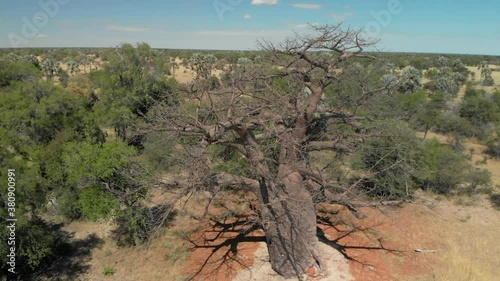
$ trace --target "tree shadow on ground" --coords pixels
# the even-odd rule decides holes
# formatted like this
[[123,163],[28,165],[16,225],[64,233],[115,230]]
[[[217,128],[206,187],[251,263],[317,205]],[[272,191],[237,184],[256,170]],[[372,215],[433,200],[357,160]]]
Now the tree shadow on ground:
[[192,246],[190,250],[202,252],[208,255],[200,262],[201,266],[195,269],[195,272],[191,274],[189,280],[195,280],[195,278],[200,278],[204,280],[211,280],[217,276],[221,271],[225,274],[236,273],[242,268],[247,268],[246,261],[242,260],[238,254],[239,248],[242,243],[251,243],[266,242],[265,236],[259,235],[251,235],[252,232],[262,228],[259,224],[255,222],[255,219],[247,216],[239,216],[232,220],[226,220],[222,222],[212,220],[212,226],[201,233],[200,237],[186,238]]
[[79,276],[85,273],[89,270],[90,266],[88,263],[90,261],[92,249],[100,247],[103,243],[103,240],[98,237],[95,233],[91,233],[86,237],[82,239],[75,239],[74,237],[75,233],[70,233],[61,229],[65,224],[55,224],[50,227],[60,236],[60,242],[56,250],[55,257],[51,260],[47,262],[47,265],[31,275],[26,277],[26,280],[48,280],[55,281],[78,280]]
[[365,227],[353,227],[348,230],[344,230],[340,228],[338,223],[336,223],[326,216],[317,216],[318,225],[322,225],[333,228],[339,234],[337,238],[333,239],[327,238],[324,231],[318,226],[317,229],[317,236],[320,242],[332,247],[339,251],[347,260],[355,262],[365,266],[372,266],[364,261],[357,259],[348,253],[348,250],[356,250],[379,251],[384,251],[396,255],[400,255],[404,252],[399,249],[393,249],[385,247],[382,239],[376,239],[377,243],[377,246],[357,245],[349,245],[341,243],[342,239],[349,237],[356,233],[363,233],[372,231],[377,226]]
[[[238,255],[238,247],[243,243],[253,243],[266,242],[265,235],[248,235],[254,231],[262,228],[260,224],[256,223],[255,218],[250,218],[246,216],[241,216],[234,219],[221,222],[213,221],[212,226],[206,230],[202,231],[199,237],[188,237],[184,238],[192,245],[191,251],[199,251],[198,255],[204,255],[204,259],[200,262],[201,266],[197,267],[188,280],[211,280],[217,277],[222,271],[225,275],[239,272],[242,269],[248,268],[245,262]],[[323,230],[319,226],[317,229],[317,236],[320,242],[337,250],[348,260],[366,266],[373,266],[368,262],[358,259],[349,253],[349,250],[384,251],[396,255],[401,255],[404,251],[397,249],[386,248],[381,239],[377,240],[377,245],[345,245],[341,240],[357,233],[371,232],[377,226],[372,226],[367,228],[355,227],[349,230],[342,230],[339,223],[335,223],[326,217],[318,217],[318,225],[322,225],[334,228],[339,235],[336,239],[327,238]],[[201,250],[206,250],[202,254]]]
[[490,201],[493,207],[496,209],[500,211],[500,194],[493,194],[491,195],[490,196]]

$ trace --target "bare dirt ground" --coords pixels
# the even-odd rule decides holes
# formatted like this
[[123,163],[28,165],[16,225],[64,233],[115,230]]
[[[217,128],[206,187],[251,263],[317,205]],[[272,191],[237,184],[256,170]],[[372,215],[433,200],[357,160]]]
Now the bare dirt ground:
[[196,76],[196,72],[182,65],[182,60],[178,58],[176,58],[174,62],[178,64],[178,69],[176,69],[172,76],[173,77],[177,80],[177,82],[185,84],[193,81]]
[[[176,57],[175,61],[178,65],[178,69],[176,69],[172,76],[169,77],[174,77],[177,81],[177,82],[185,84],[192,82],[196,77],[196,72],[188,67],[183,66],[182,64],[182,60]],[[214,75],[219,78],[220,78],[221,74],[222,74],[222,70],[216,69],[212,71],[212,75]]]
[[[485,198],[477,197],[473,201],[458,204],[456,199],[450,200],[422,193],[422,204],[406,204],[399,208],[389,208],[377,209],[367,208],[360,210],[366,215],[367,219],[357,219],[348,211],[341,207],[328,206],[327,223],[317,225],[323,232],[321,245],[330,273],[327,277],[312,272],[308,280],[357,280],[361,281],[390,280],[414,281],[423,280],[495,280],[500,261],[494,258],[500,256],[500,248],[497,243],[500,238],[500,217]],[[164,280],[245,281],[250,280],[284,281],[270,269],[263,233],[258,230],[245,235],[240,231],[246,227],[246,219],[229,221],[216,225],[212,222],[204,222],[205,227],[192,229],[194,221],[178,221],[150,244],[137,247],[118,247],[111,238],[112,226],[104,223],[75,222],[63,227],[77,239],[86,239],[93,237],[102,242],[92,249],[89,256],[79,262],[86,268],[82,274],[72,280]],[[112,276],[106,276],[102,273],[107,266],[116,270]],[[415,252],[415,249],[438,251],[430,253]]]

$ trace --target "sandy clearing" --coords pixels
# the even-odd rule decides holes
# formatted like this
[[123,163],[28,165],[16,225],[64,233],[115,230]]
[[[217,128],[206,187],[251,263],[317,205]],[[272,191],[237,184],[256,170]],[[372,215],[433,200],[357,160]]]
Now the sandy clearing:
[[[495,91],[499,89],[500,81],[500,71],[493,71],[492,73],[492,77],[496,85],[492,86],[485,86],[479,85],[475,87],[486,91],[491,92]],[[475,73],[473,82],[474,81],[480,81],[481,77],[481,70],[477,68],[479,67],[473,66],[467,66],[466,68],[470,71],[474,73]],[[491,69],[497,69],[498,67],[499,66],[493,65],[489,65]]]
[[[186,67],[182,64],[183,60],[179,58],[175,58],[175,64],[176,62],[178,66],[179,67],[175,70],[174,75],[170,75],[169,77],[174,77],[179,83],[186,84],[193,82],[196,77],[196,72],[188,67]],[[215,77],[220,78],[223,72],[223,71],[218,69],[214,69],[213,71],[212,69],[212,75],[217,76]]]

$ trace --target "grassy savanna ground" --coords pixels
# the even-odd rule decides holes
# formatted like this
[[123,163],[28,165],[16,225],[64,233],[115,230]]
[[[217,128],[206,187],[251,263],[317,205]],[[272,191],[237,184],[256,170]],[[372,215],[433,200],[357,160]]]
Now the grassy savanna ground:
[[[448,199],[438,204],[436,210],[440,217],[447,218],[440,227],[445,234],[442,238],[443,245],[447,250],[438,255],[442,263],[441,267],[433,267],[432,275],[420,280],[483,280],[487,281],[498,280],[498,268],[500,268],[500,247],[497,242],[500,238],[500,214],[497,206],[493,206],[487,195],[473,195],[472,197],[464,196]],[[500,160],[492,158],[485,154],[486,147],[473,138],[463,142],[466,154],[470,155],[470,162],[478,167],[488,170],[491,174],[493,193],[500,193]],[[494,91],[500,84],[500,71],[493,71],[492,76],[495,82],[495,86],[475,86],[489,92]],[[430,133],[427,138],[436,138],[446,144],[451,141],[449,137],[442,135]],[[469,71],[475,72],[475,81],[480,80],[480,69],[468,66]],[[461,87],[456,103],[460,101],[465,93],[465,87]],[[490,69],[497,70],[498,66],[490,65]]]
[[[445,198],[436,197],[440,202],[436,202],[435,213],[437,222],[434,234],[441,232],[442,245],[445,250],[437,254],[443,266],[432,268],[432,275],[427,277],[432,279],[419,279],[423,280],[461,280],[465,281],[474,280],[480,280],[489,281],[498,280],[498,268],[500,268],[500,247],[497,242],[500,238],[500,213],[490,201],[488,195],[477,194],[470,196],[457,196],[445,199]],[[487,147],[479,144],[474,140],[466,140],[464,144],[465,150],[471,152],[471,163],[490,172],[492,177],[493,193],[500,193],[500,161],[483,154]],[[436,138],[443,142],[448,142],[450,138],[438,134],[430,133],[427,138]],[[433,231],[429,229],[429,235],[433,235]]]

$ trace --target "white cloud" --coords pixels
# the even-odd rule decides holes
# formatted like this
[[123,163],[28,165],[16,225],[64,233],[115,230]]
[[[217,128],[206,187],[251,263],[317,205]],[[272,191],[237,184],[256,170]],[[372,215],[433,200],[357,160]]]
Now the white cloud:
[[299,4],[295,4],[291,5],[297,8],[308,9],[318,9],[322,8],[322,5],[316,4],[311,4],[301,3],[297,3]]
[[252,0],[252,5],[274,5],[278,4],[278,0]]
[[246,14],[245,16],[244,14],[244,19],[251,19],[252,17],[252,15],[250,14]]
[[242,37],[251,36],[271,36],[279,34],[284,32],[284,30],[279,30],[265,29],[263,30],[201,30],[193,32],[195,34],[201,36],[244,36]]
[[344,21],[349,17],[353,16],[353,14],[349,12],[345,12],[347,13],[333,13],[329,15],[336,21]]
[[310,27],[311,25],[316,26],[314,25],[319,25],[319,23],[315,22],[311,23],[307,23],[297,24],[289,24],[289,27],[295,29],[302,29]]
[[114,25],[107,26],[108,29],[117,31],[134,32],[139,32],[148,31],[149,29],[144,27],[136,26],[127,26],[115,25]]
[[34,38],[45,38],[50,37],[48,35],[44,34],[39,34]]

